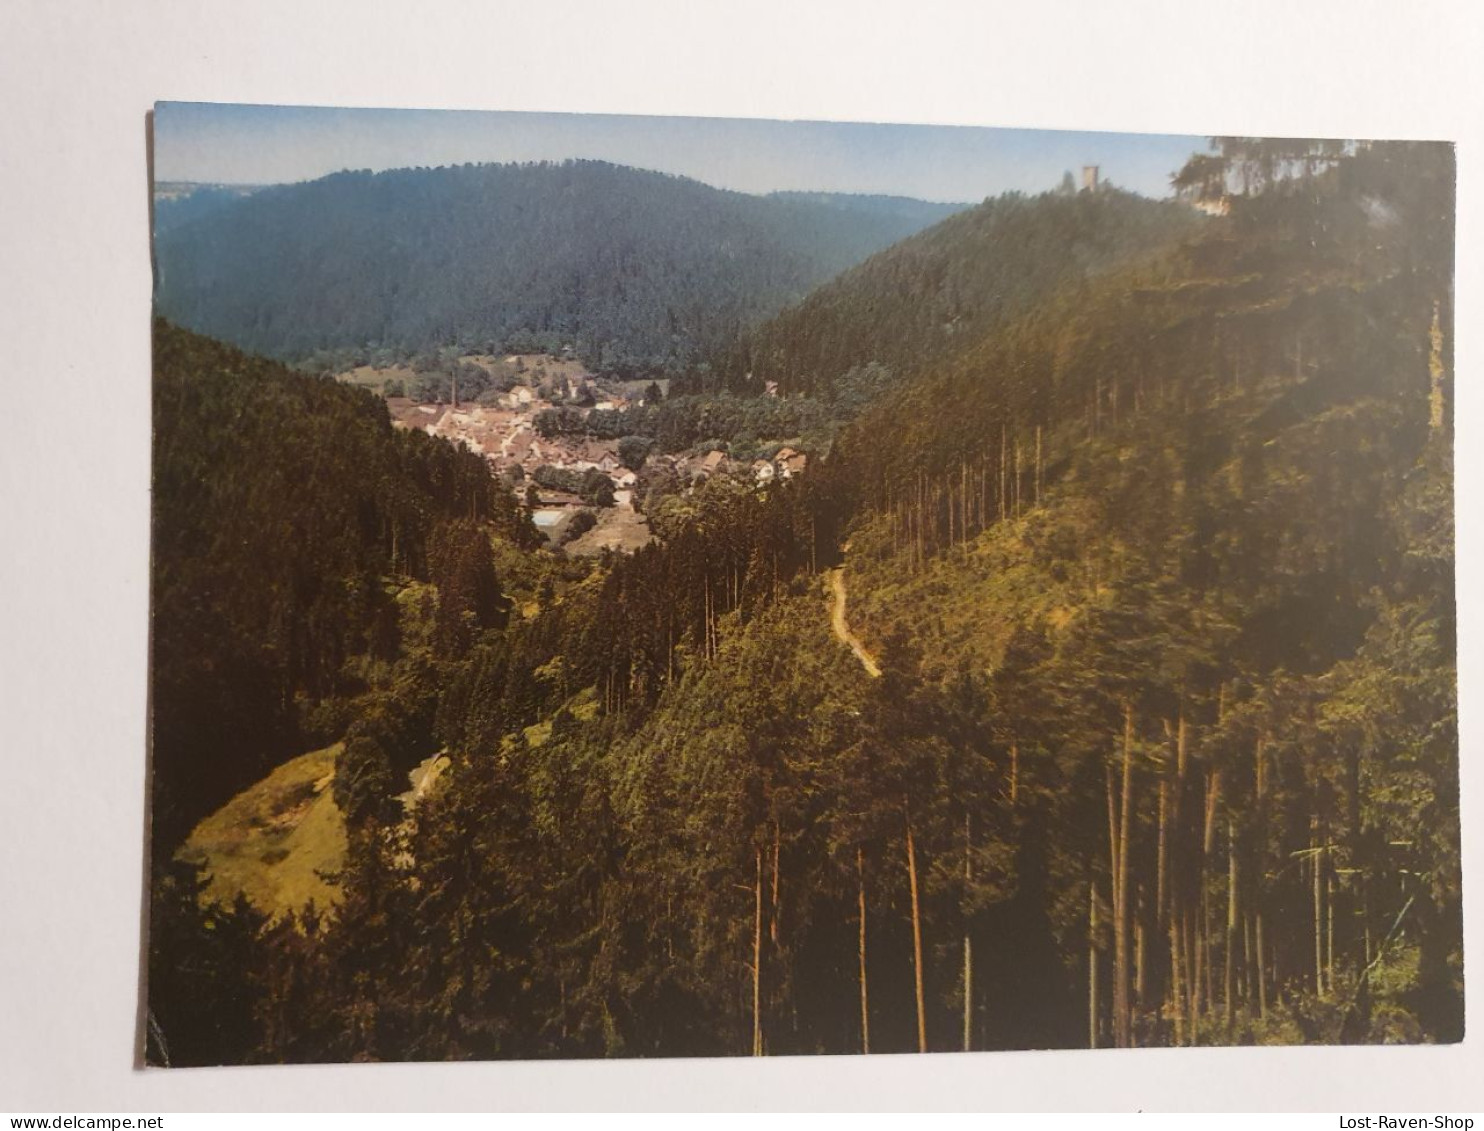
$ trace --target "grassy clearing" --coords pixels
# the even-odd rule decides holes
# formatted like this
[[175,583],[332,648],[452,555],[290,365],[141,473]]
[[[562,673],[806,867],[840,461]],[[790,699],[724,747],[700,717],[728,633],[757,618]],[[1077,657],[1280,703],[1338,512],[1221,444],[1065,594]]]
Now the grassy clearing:
[[567,554],[580,557],[601,555],[606,549],[628,553],[641,548],[654,539],[646,517],[638,513],[630,505],[599,509],[598,524],[565,547]]
[[347,843],[343,818],[333,798],[331,786],[338,744],[291,759],[196,825],[179,856],[205,865],[210,881],[204,897],[212,901],[233,902],[240,892],[257,908],[275,918],[312,900],[321,908],[338,902],[339,890],[320,875],[343,867]]
[[380,368],[367,365],[362,365],[337,375],[337,379],[344,383],[366,388],[381,396],[385,396],[389,385],[396,384],[405,389],[411,386],[420,375],[408,365],[403,365]]
[[[580,722],[589,722],[597,716],[599,705],[596,689],[589,687],[579,692],[563,705]],[[545,719],[524,729],[524,735],[529,745],[534,749],[543,745],[549,740],[552,727],[551,719]]]

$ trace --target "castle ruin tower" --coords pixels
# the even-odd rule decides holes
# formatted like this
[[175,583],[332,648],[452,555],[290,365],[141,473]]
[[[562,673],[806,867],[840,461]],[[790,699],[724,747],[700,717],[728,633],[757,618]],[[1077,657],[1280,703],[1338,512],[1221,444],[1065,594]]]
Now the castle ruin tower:
[[1100,167],[1096,165],[1083,165],[1082,172],[1083,190],[1092,193],[1099,191],[1099,175]]

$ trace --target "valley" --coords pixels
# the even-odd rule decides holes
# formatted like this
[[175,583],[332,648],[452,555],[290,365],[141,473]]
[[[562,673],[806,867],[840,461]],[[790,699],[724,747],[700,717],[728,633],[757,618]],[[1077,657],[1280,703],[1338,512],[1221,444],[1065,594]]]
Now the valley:
[[[348,174],[254,193],[162,237],[161,312],[155,328],[154,800],[150,1009],[177,1063],[757,1055],[1458,1041],[1463,1015],[1453,534],[1452,151],[1444,145],[1219,138],[1172,176],[1178,195],[1159,202],[1088,182],[964,207],[806,193],[743,198],[680,179],[587,163]],[[434,271],[400,237],[410,230],[446,252]],[[337,242],[289,241],[334,219]]]

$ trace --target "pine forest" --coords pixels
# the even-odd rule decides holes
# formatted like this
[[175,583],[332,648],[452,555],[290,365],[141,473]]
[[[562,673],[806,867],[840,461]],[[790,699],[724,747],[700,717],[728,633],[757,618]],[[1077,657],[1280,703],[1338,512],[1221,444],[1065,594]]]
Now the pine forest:
[[1458,1042],[1463,989],[1453,516],[1453,149],[1445,143],[1214,138],[1170,172],[1162,200],[1090,178],[953,205],[869,193],[725,191],[682,177],[590,161],[344,172],[293,186],[157,190],[151,649],[152,773],[146,1058],[156,1065],[463,1059],[787,1055],[1167,1046]]

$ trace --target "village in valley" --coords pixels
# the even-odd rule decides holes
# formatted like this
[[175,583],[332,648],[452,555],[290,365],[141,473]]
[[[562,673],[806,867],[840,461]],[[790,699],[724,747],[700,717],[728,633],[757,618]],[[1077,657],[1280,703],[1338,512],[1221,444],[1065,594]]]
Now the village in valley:
[[[384,398],[393,425],[460,443],[489,462],[492,474],[517,495],[551,548],[578,556],[639,549],[653,538],[648,511],[665,495],[684,495],[718,474],[761,489],[804,473],[809,455],[795,446],[781,445],[768,456],[738,460],[711,444],[675,454],[652,449],[635,458],[621,440],[542,427],[543,414],[619,413],[663,398],[668,380],[625,380],[594,374],[567,348],[560,354],[462,355],[447,365],[446,396],[430,387],[440,384],[413,366],[360,366],[339,374],[341,381],[370,389]],[[460,392],[459,373],[476,376],[473,396]],[[606,477],[608,488],[591,489],[598,476]],[[769,383],[768,395],[777,396],[776,384]]]

